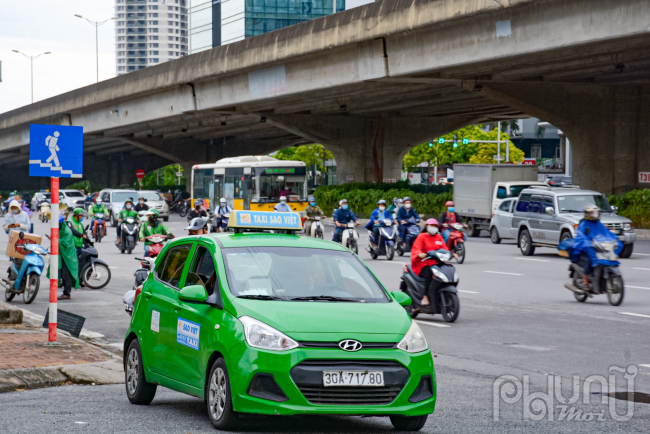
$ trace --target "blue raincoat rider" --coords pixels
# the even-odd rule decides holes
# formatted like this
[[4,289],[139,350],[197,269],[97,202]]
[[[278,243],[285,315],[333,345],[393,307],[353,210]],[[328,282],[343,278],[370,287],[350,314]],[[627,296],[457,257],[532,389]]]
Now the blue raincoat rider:
[[342,233],[345,228],[346,224],[353,220],[357,225],[359,224],[358,220],[356,216],[352,211],[348,209],[348,203],[347,199],[342,199],[340,202],[341,207],[335,211],[332,218],[336,226],[333,235],[333,241],[341,243],[341,237]]

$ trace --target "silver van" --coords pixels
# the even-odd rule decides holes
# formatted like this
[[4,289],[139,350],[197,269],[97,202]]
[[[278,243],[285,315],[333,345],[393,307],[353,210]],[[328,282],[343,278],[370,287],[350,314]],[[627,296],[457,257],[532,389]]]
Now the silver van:
[[555,247],[565,239],[574,237],[579,223],[582,219],[585,206],[593,203],[601,209],[601,222],[618,236],[624,247],[619,256],[623,258],[629,258],[632,254],[636,235],[631,220],[617,215],[617,208],[610,206],[605,196],[598,192],[583,189],[579,187],[549,187],[532,187],[522,191],[515,205],[512,214],[512,223],[513,235],[516,234],[518,246],[524,256],[530,256],[534,254],[536,247]]

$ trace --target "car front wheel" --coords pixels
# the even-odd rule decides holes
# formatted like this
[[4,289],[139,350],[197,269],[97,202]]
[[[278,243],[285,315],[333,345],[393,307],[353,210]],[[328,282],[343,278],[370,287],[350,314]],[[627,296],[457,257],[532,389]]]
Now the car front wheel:
[[399,431],[418,431],[423,428],[427,420],[428,415],[415,416],[402,416],[394,415],[390,416],[390,420],[395,429]]
[[214,427],[219,430],[234,430],[239,424],[238,415],[233,411],[231,390],[227,368],[223,358],[219,358],[214,363],[211,369],[207,389],[207,409],[210,420]]

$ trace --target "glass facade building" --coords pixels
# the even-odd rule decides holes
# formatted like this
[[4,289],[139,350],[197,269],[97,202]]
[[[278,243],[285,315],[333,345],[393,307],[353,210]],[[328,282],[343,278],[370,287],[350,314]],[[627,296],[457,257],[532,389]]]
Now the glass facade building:
[[209,49],[221,45],[221,29],[220,25],[213,26],[213,23],[221,23],[221,0],[189,0],[190,10],[189,16],[190,34],[190,53],[195,53]]

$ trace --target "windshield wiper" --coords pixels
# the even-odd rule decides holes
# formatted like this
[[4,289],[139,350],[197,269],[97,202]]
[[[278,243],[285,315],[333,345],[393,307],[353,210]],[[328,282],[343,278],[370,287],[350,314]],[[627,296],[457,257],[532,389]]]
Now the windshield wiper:
[[321,295],[319,296],[312,296],[296,297],[289,299],[292,301],[299,301],[304,300],[308,301],[313,300],[333,301],[356,302],[361,302],[358,300],[347,298],[333,296]]
[[284,300],[283,298],[275,296],[269,295],[262,295],[256,294],[258,295],[240,295],[236,297],[246,299],[267,300]]

